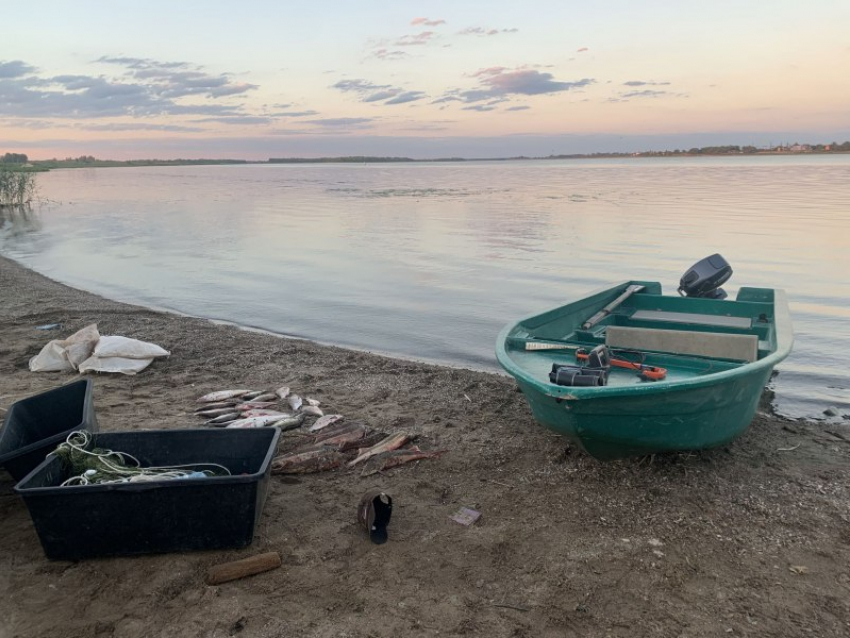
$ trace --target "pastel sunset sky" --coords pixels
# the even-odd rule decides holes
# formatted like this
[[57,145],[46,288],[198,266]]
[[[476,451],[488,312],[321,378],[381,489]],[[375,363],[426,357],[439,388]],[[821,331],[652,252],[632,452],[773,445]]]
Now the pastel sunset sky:
[[401,0],[322,1],[32,0],[4,3],[0,63],[0,152],[26,152],[33,160],[89,154],[103,159],[178,158],[243,158],[378,155],[430,158],[455,156],[484,157],[672,149],[723,144],[825,143],[850,140],[850,1],[846,0],[615,0],[594,2],[514,0],[409,2]]

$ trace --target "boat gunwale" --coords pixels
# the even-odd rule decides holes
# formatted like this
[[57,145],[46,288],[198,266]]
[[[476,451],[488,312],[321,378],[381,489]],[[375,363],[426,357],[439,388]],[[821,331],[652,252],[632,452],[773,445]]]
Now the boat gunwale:
[[506,346],[508,338],[519,326],[545,313],[602,293],[616,291],[637,282],[627,281],[597,289],[579,298],[557,307],[526,317],[506,326],[501,330],[497,339],[496,355],[499,362],[512,377],[519,378],[543,395],[562,400],[586,400],[624,396],[633,397],[675,391],[682,391],[717,385],[740,377],[753,375],[771,369],[789,355],[793,342],[790,314],[785,291],[779,288],[763,288],[773,292],[773,319],[776,345],[772,352],[763,358],[734,368],[676,381],[664,380],[651,383],[625,386],[597,386],[593,387],[561,386],[541,381],[515,362],[508,353]]

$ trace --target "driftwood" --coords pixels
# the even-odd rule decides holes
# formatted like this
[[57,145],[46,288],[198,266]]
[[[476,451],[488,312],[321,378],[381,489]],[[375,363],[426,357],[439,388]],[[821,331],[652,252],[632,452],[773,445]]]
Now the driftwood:
[[233,580],[257,574],[280,567],[282,563],[281,558],[278,552],[270,552],[243,559],[217,565],[209,569],[206,580],[208,585],[216,585]]

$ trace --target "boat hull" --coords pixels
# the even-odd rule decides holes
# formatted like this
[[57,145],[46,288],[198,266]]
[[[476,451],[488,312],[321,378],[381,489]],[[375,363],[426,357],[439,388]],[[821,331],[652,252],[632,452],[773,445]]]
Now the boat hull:
[[665,452],[706,449],[727,444],[747,430],[756,412],[762,392],[771,375],[771,369],[763,369],[706,387],[696,388],[682,388],[670,387],[627,398],[612,396],[601,398],[587,398],[555,397],[538,392],[534,387],[518,379],[518,384],[529,404],[536,420],[542,425],[568,438],[590,455],[600,460],[607,460]]
[[[538,423],[569,438],[593,457],[603,460],[674,451],[700,450],[725,445],[747,430],[775,366],[789,354],[794,339],[784,291],[778,289],[742,288],[734,301],[662,296],[660,283],[629,281],[597,291],[588,296],[506,327],[499,336],[496,353],[500,364],[516,379]],[[663,381],[645,381],[632,371],[612,372],[602,387],[555,385],[548,372],[554,364],[576,363],[574,351],[623,338],[624,333],[644,339],[649,349],[621,351],[645,355],[647,365],[664,367],[669,371]],[[597,323],[584,320],[595,316],[602,317]],[[637,287],[636,293],[623,294]]]

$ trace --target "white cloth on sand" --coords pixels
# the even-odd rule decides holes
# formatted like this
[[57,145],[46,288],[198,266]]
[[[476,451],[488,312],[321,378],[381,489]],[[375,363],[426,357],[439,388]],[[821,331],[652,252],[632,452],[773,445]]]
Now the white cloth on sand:
[[96,324],[91,324],[63,340],[53,340],[44,346],[40,353],[30,360],[29,365],[31,372],[54,371],[105,372],[120,373],[132,375],[146,368],[156,357],[169,356],[169,352],[155,344],[121,336],[100,336]]

